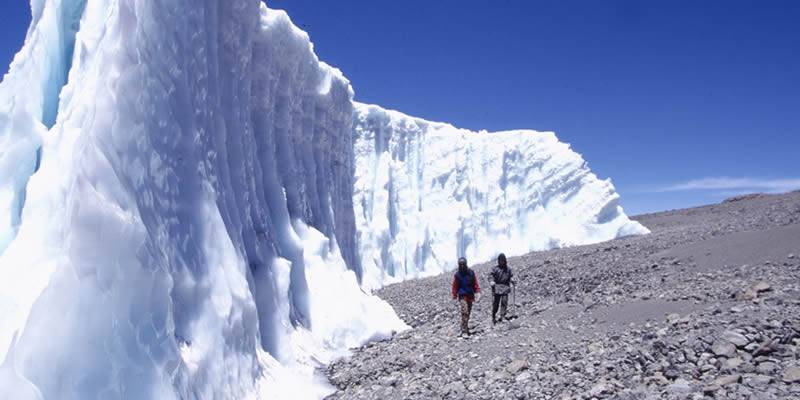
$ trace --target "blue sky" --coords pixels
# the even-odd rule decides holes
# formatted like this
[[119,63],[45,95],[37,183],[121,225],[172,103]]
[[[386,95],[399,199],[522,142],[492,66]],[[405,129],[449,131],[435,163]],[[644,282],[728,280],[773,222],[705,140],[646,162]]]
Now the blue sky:
[[[377,104],[428,119],[449,122],[462,128],[496,130],[527,128],[552,131],[582,154],[600,177],[611,177],[622,196],[622,204],[630,214],[710,203],[741,192],[790,190],[800,186],[800,1],[787,0],[625,1],[562,0],[536,1],[478,1],[454,0],[358,1],[278,0],[267,3],[272,7],[286,9],[296,24],[308,31],[322,60],[340,68],[354,85],[357,100]],[[29,20],[29,9],[23,0],[6,5],[0,26],[0,54],[6,66],[20,45]]]

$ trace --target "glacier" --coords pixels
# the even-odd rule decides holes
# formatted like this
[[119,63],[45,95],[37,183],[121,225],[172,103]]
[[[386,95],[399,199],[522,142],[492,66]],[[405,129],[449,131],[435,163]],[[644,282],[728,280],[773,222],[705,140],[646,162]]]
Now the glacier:
[[356,156],[356,175],[354,202],[366,287],[376,287],[406,279],[439,274],[455,268],[454,260],[463,255],[473,262],[489,261],[502,251],[509,256],[559,247],[600,242],[618,237],[648,233],[647,229],[627,217],[619,203],[620,198],[610,181],[597,179],[580,155],[558,140],[554,133],[525,130],[498,132],[477,132],[456,128],[449,124],[427,121],[373,105],[356,103],[354,115],[354,136]]
[[[25,168],[0,182],[3,190],[24,191],[24,203],[17,198],[7,211],[20,215],[9,224],[16,234],[0,257],[0,398],[161,398],[318,397],[330,390],[314,374],[314,368],[360,344],[406,328],[388,305],[360,288],[353,205],[352,89],[340,72],[318,61],[306,34],[293,26],[285,12],[270,10],[258,1],[155,2],[143,1],[64,1],[33,2],[41,10],[1,87],[4,111],[3,138],[15,146],[3,148],[8,163],[24,162]],[[28,95],[21,85],[50,79],[52,60],[65,50],[51,43],[67,44],[58,16],[72,7],[82,7],[74,37],[72,62],[60,64],[68,78],[63,87]],[[49,128],[42,105],[58,103],[54,124]]]
[[387,337],[408,327],[371,291],[387,283],[447,271],[458,254],[483,262],[501,250],[514,255],[532,250],[604,240],[647,231],[624,215],[611,182],[596,179],[580,156],[550,133],[523,131],[491,133],[467,131],[354,102],[354,90],[341,72],[318,59],[307,34],[292,24],[285,12],[268,8],[258,0],[147,1],[137,0],[31,0],[32,21],[23,46],[0,85],[0,399],[89,399],[319,398],[333,390],[315,370],[362,343]]

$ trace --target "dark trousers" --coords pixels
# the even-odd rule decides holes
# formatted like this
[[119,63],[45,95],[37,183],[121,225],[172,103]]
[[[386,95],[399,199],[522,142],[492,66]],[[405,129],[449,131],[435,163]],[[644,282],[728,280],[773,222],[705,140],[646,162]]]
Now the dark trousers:
[[499,317],[501,320],[505,318],[507,310],[508,302],[508,294],[502,294],[504,295],[497,294],[493,294],[492,313],[492,318],[494,322],[499,309]]

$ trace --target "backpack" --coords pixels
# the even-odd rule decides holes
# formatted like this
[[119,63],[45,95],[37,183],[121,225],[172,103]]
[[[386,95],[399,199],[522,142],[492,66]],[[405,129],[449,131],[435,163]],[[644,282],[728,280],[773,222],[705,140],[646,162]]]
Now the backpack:
[[454,276],[458,283],[458,297],[470,296],[474,296],[474,291],[475,273],[470,268],[466,274],[461,274],[460,272],[456,272]]

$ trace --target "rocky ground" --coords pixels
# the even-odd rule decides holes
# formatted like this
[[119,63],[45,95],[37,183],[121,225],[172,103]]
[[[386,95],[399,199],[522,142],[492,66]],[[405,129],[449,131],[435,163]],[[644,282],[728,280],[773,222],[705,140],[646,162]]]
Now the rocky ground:
[[[388,286],[379,292],[412,328],[386,341],[371,344],[354,351],[352,357],[332,364],[327,371],[329,379],[339,390],[332,399],[420,399],[441,398],[464,399],[712,399],[800,399],[800,191],[783,195],[742,197],[711,206],[639,216],[635,218],[652,230],[650,235],[625,238],[598,244],[536,253],[508,259],[519,283],[511,312],[516,318],[493,327],[490,320],[490,296],[484,296],[473,309],[473,337],[458,339],[458,311],[449,296],[450,274]],[[474,266],[483,283],[491,265]]]

